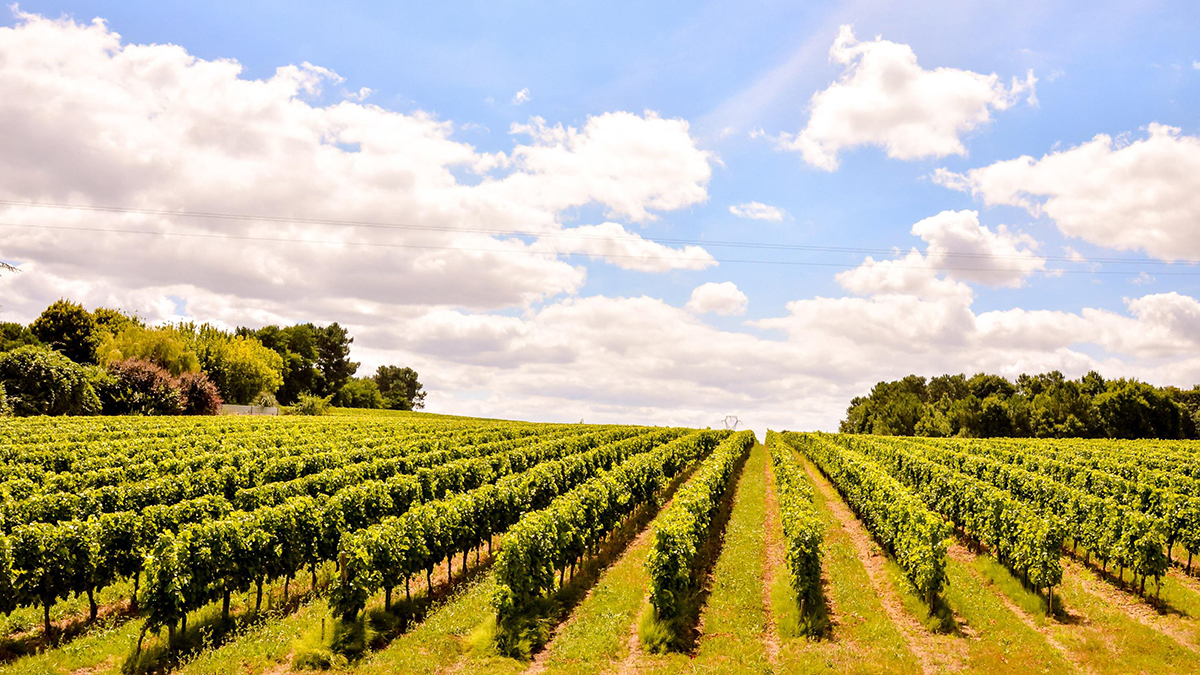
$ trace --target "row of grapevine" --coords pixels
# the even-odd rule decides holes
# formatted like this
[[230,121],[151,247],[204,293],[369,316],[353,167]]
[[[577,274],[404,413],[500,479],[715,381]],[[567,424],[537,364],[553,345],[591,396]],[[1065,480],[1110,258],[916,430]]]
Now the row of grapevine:
[[823,527],[812,501],[812,490],[796,458],[794,449],[776,432],[768,431],[766,442],[776,483],[779,512],[784,535],[785,553],[789,583],[802,615],[810,612],[820,595]]
[[1064,525],[1057,516],[1044,513],[996,487],[980,480],[931,461],[905,441],[896,438],[840,436],[835,440],[875,460],[901,482],[923,498],[930,508],[947,518],[975,543],[986,545],[999,561],[1020,575],[1025,582],[1038,589],[1046,589],[1049,611],[1053,611],[1053,588],[1061,582],[1062,570],[1060,559],[1064,536]]
[[1160,579],[1170,564],[1165,552],[1167,531],[1164,521],[1122,504],[1111,497],[1103,498],[1024,469],[984,456],[961,452],[935,445],[925,445],[923,452],[929,459],[1007,491],[1020,500],[1045,513],[1056,515],[1065,525],[1067,534],[1076,548],[1084,548],[1089,562],[1094,555],[1104,570],[1111,564],[1117,566],[1121,574],[1128,569],[1141,579],[1140,593],[1144,593],[1146,578]]
[[345,469],[347,478],[358,480],[387,477],[396,473],[409,473],[457,459],[501,452],[532,443],[554,438],[563,434],[552,432],[544,436],[520,436],[510,439],[409,454],[410,446],[398,445],[373,451],[331,452],[289,457],[286,462],[250,463],[244,466],[227,465],[88,489],[81,492],[42,492],[31,490],[28,481],[13,480],[0,487],[0,530],[8,531],[16,525],[34,522],[55,522],[126,510],[140,510],[153,505],[170,504],[206,495],[222,495],[243,510],[269,504],[290,496],[315,493],[304,489],[334,475],[337,469]]
[[755,441],[752,431],[742,431],[734,434],[721,443],[697,470],[691,479],[676,495],[672,503],[658,518],[646,565],[650,574],[650,601],[657,619],[675,630],[679,628],[676,623],[686,612],[688,603],[698,588],[696,573],[697,556],[710,533],[710,527],[724,497],[730,488],[735,471],[744,461]]
[[429,585],[431,571],[437,563],[462,553],[465,568],[467,554],[506,530],[527,512],[545,508],[553,499],[600,472],[606,470],[630,457],[649,452],[681,435],[683,431],[671,429],[642,435],[559,460],[544,463],[490,485],[445,499],[420,505],[399,516],[385,519],[377,525],[348,533],[342,538],[339,555],[341,574],[331,590],[330,605],[336,614],[351,619],[361,611],[370,597],[381,588],[385,593],[385,604],[390,604],[391,590],[402,583],[407,587],[410,579],[424,570]]
[[1158,470],[1142,470],[1128,462],[1107,459],[1102,456],[1081,458],[1073,452],[1054,447],[1043,441],[1020,449],[1006,444],[960,443],[938,445],[990,458],[1039,474],[1070,487],[1101,498],[1112,498],[1120,504],[1162,521],[1165,531],[1167,551],[1180,542],[1190,554],[1200,553],[1200,499],[1191,494],[1194,488],[1187,486],[1193,479],[1182,477],[1176,481],[1163,481]]
[[[162,539],[184,538],[190,548],[187,553],[232,567],[221,574],[223,595],[261,583],[267,573],[255,566],[273,556],[285,559],[276,565],[295,570],[335,557],[342,534],[366,527],[387,516],[403,513],[421,499],[421,484],[414,475],[400,475],[386,481],[367,481],[351,485],[320,501],[304,496],[250,512],[237,511],[223,497],[210,495],[171,506],[153,506],[141,512],[127,511],[50,524],[36,523],[15,527],[8,537],[15,552],[10,569],[0,568],[0,579],[9,578],[16,589],[14,606],[42,605],[48,611],[49,605],[76,592],[89,594],[122,578],[133,578],[137,582],[143,569],[153,567],[160,586],[174,583],[172,575],[192,575],[193,569],[166,562]],[[538,462],[583,452],[629,433],[613,431],[549,441],[524,451],[523,459],[513,464],[521,469]],[[182,589],[173,604],[179,613],[208,597],[204,592],[186,595]],[[272,546],[255,548],[263,533]],[[439,468],[450,474],[457,473],[457,466],[445,465]],[[222,551],[216,562],[213,551]]]
[[822,435],[789,433],[785,435],[786,440],[810,459],[834,485],[887,552],[891,554],[917,589],[931,606],[946,581],[946,555],[950,528],[940,516],[934,513],[910,490],[874,462],[855,451],[832,442]]
[[556,570],[561,584],[567,566],[573,569],[629,516],[640,507],[654,503],[669,482],[699,459],[707,456],[728,433],[724,431],[701,431],[679,438],[652,452],[632,457],[609,472],[603,473],[556,499],[545,509],[527,514],[505,534],[495,567],[496,589],[493,602],[503,637],[518,635],[534,606],[554,591]]

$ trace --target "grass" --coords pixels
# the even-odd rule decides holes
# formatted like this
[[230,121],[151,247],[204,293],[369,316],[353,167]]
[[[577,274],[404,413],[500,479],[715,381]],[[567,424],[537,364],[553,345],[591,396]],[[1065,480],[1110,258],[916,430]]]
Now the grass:
[[431,610],[424,621],[395,639],[385,648],[369,656],[362,662],[350,668],[349,672],[379,675],[398,673],[417,675],[430,675],[444,670],[459,661],[467,647],[467,638],[493,611],[489,602],[495,590],[494,576],[487,574],[475,581],[460,586],[448,597]]
[[[944,591],[945,604],[956,612],[961,623],[957,625],[958,634],[937,636],[932,640],[939,652],[961,658],[963,672],[996,675],[1031,673],[1062,673],[1072,670],[1067,659],[1055,649],[1037,629],[1028,625],[1004,603],[994,586],[975,572],[972,564],[950,559],[947,566],[949,582]],[[1012,577],[1013,582],[1020,588],[1020,582]]]
[[1071,565],[1065,571],[1061,591],[1064,601],[1071,610],[1085,618],[1072,624],[1050,626],[1051,633],[1075,655],[1089,671],[1101,675],[1142,672],[1191,673],[1200,672],[1200,655],[1178,643],[1167,635],[1129,616],[1126,611],[1105,596],[1102,591],[1109,588],[1112,593],[1125,593],[1111,588],[1091,571],[1083,569],[1081,565]]
[[712,673],[762,673],[771,672],[764,646],[767,626],[763,597],[763,580],[766,561],[765,546],[766,491],[765,468],[767,457],[765,446],[759,444],[752,449],[738,484],[731,514],[724,533],[724,546],[712,573],[712,590],[701,618],[702,632],[694,667]]

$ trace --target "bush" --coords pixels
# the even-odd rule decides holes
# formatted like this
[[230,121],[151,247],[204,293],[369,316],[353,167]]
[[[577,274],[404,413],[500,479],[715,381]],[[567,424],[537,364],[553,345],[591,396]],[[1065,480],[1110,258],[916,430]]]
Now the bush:
[[5,416],[11,414],[11,408],[9,407],[5,390],[2,384],[0,384],[0,416]]
[[315,416],[328,414],[332,406],[332,396],[322,397],[309,394],[301,394],[296,403],[287,409],[287,414],[300,415],[306,415]]
[[6,389],[8,404],[16,415],[85,415],[98,414],[101,410],[100,401],[91,383],[87,370],[63,355],[45,347],[26,346],[0,354],[0,385]]
[[178,379],[179,390],[181,395],[180,408],[184,414],[195,415],[214,415],[219,414],[223,402],[218,389],[204,373],[184,373]]
[[144,415],[175,414],[182,410],[182,399],[179,383],[163,368],[149,361],[131,358],[109,364],[108,371],[116,383],[106,400],[105,412],[112,414],[140,414]]
[[279,407],[279,402],[275,395],[266,391],[262,391],[251,401],[250,405],[261,407]]

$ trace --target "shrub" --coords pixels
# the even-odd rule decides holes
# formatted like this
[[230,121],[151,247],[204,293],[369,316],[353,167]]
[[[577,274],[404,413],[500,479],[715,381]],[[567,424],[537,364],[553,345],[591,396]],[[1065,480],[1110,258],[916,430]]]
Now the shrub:
[[11,414],[11,408],[9,407],[5,390],[2,384],[0,384],[0,416],[5,416]]
[[204,373],[189,373],[181,374],[178,381],[181,398],[180,406],[184,414],[197,415],[214,415],[219,414],[223,402],[218,389]]
[[332,396],[322,397],[309,394],[302,394],[294,405],[288,408],[287,413],[295,415],[308,415],[315,416],[328,414],[332,406]]
[[0,354],[0,386],[4,387],[13,413],[19,415],[87,415],[100,413],[100,401],[91,383],[86,369],[63,355],[45,347],[26,346]]
[[263,391],[258,394],[251,402],[250,405],[262,407],[279,407],[279,400],[271,392]]
[[109,364],[108,372],[117,382],[105,411],[114,414],[175,414],[182,410],[182,399],[179,383],[163,368],[149,361],[131,358]]

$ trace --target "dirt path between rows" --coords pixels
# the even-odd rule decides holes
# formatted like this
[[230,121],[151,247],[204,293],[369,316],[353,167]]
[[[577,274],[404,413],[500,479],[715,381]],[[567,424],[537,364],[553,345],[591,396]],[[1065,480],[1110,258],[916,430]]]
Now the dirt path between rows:
[[1098,576],[1097,572],[1064,555],[1062,562],[1064,573],[1072,574],[1079,582],[1085,592],[1102,599],[1106,604],[1120,609],[1133,620],[1169,637],[1185,648],[1194,652],[1198,650],[1193,638],[1152,608],[1128,593],[1115,588]]
[[784,552],[775,482],[768,450],[768,457],[764,468],[766,488],[765,507],[765,545],[766,559],[764,565],[764,573],[762,595],[766,622],[764,634],[765,649],[769,662],[774,670],[777,663],[780,647],[780,641],[772,607],[771,590],[775,580],[776,573],[786,574],[784,567]]
[[[1013,601],[999,589],[993,587],[994,594],[1010,612],[1020,620],[1025,626],[1041,635],[1051,647],[1057,651],[1065,660],[1074,667],[1075,672],[1085,675],[1095,675],[1094,671],[1089,667],[1074,653],[1054,637],[1048,627],[1038,625],[1031,615]],[[948,556],[962,564],[972,576],[981,581],[984,586],[993,586],[990,581],[975,569],[972,563],[977,556],[958,543],[952,543],[948,548]]]
[[951,664],[946,664],[935,658],[937,647],[933,643],[932,636],[904,608],[883,567],[884,557],[862,524],[850,510],[830,483],[819,473],[811,462],[804,460],[803,465],[812,482],[823,495],[830,510],[854,546],[883,607],[889,618],[905,638],[906,644],[919,662],[925,675],[929,675],[958,669]]

